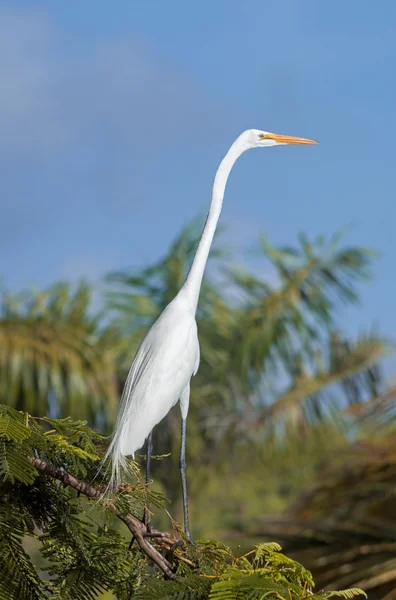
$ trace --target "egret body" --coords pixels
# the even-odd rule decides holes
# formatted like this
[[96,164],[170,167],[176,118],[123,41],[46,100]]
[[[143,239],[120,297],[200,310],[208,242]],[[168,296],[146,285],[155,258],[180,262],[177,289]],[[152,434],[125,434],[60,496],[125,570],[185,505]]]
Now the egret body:
[[192,265],[182,288],[157,319],[139,346],[125,384],[113,436],[105,458],[111,460],[111,485],[120,485],[123,468],[127,468],[126,457],[132,455],[148,441],[148,466],[151,452],[151,432],[175,404],[180,400],[181,416],[181,445],[180,464],[182,484],[185,533],[191,539],[189,527],[185,459],[186,425],[190,394],[190,379],[198,371],[200,356],[197,328],[195,317],[203,275],[221,210],[227,179],[235,162],[241,154],[249,149],[289,144],[316,144],[314,140],[280,135],[254,129],[243,131],[232,145],[219,166],[214,179],[211,205]]

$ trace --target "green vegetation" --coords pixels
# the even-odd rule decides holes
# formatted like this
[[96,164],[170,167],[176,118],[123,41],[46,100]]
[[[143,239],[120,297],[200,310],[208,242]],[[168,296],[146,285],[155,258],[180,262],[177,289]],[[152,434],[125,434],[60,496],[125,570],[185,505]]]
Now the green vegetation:
[[[137,466],[133,465],[136,479],[119,492],[115,498],[101,497],[100,489],[91,485],[93,467],[99,458],[101,439],[81,421],[38,419],[0,405],[0,468],[3,478],[0,500],[0,598],[24,600],[52,598],[85,600],[94,598],[103,591],[113,592],[118,599],[162,600],[180,599],[213,600],[267,598],[303,599],[311,597],[316,600],[337,595],[347,598],[363,594],[358,588],[335,593],[312,593],[314,583],[310,572],[298,563],[283,555],[278,544],[262,544],[246,555],[237,557],[222,543],[202,541],[195,547],[189,543],[173,548],[174,539],[168,533],[157,537],[147,537],[146,527],[139,521],[145,503],[149,502],[161,509],[165,500],[155,493],[147,493],[139,478]],[[39,574],[22,546],[25,536],[38,541],[45,564]],[[130,549],[128,540],[110,524],[115,514],[134,533],[137,547]],[[164,582],[151,567],[154,563],[167,578]],[[87,506],[86,497],[94,501],[93,506]],[[84,497],[76,497],[76,490]]]
[[[299,497],[297,502],[290,506],[285,514],[270,521],[264,519],[256,525],[256,535],[268,535],[282,541],[287,549],[291,549],[296,557],[315,572],[316,583],[321,587],[342,587],[352,585],[365,589],[370,595],[374,592],[376,597],[395,598],[396,562],[396,436],[394,430],[387,434],[375,432],[371,426],[360,440],[349,446],[340,454],[332,457],[317,483]],[[376,406],[382,413],[386,405],[394,410],[396,390],[392,388],[386,396],[378,399]]]
[[[96,469],[106,443],[94,430],[106,435],[111,432],[122,387],[135,351],[147,329],[184,282],[200,233],[199,222],[194,222],[183,230],[162,260],[139,270],[129,270],[108,274],[101,309],[93,309],[93,290],[86,282],[73,287],[63,282],[41,292],[3,293],[0,314],[0,417],[1,537],[0,561],[8,565],[7,585],[22,585],[16,598],[99,598],[102,589],[110,589],[120,598],[156,585],[163,595],[152,591],[150,598],[187,598],[191,597],[232,598],[303,598],[311,584],[306,580],[289,579],[290,593],[279,587],[273,596],[263,569],[277,568],[278,549],[266,546],[265,561],[237,558],[265,540],[280,540],[288,552],[312,570],[321,587],[358,587],[361,581],[386,600],[395,579],[394,548],[396,514],[389,508],[394,500],[396,473],[384,448],[394,448],[394,398],[383,382],[379,362],[389,349],[383,337],[368,330],[352,340],[342,329],[341,311],[351,311],[359,298],[359,285],[369,278],[374,255],[366,249],[342,246],[342,237],[310,241],[302,235],[296,248],[275,248],[264,238],[259,239],[256,253],[263,261],[254,274],[236,266],[217,238],[202,291],[197,319],[201,346],[201,366],[193,380],[188,427],[187,458],[193,537],[219,539],[232,548],[232,552],[219,542],[171,548],[178,525],[170,521],[167,511],[181,521],[180,488],[178,466],[180,417],[177,405],[154,431],[153,484],[147,493],[134,464],[135,480],[117,498],[112,506],[64,482],[59,474],[66,472],[99,490],[103,482]],[[147,539],[139,536],[140,520],[147,501],[154,512],[153,526],[173,534],[151,542],[157,553],[177,569],[177,581],[164,582],[144,549]],[[355,532],[339,536],[341,512],[350,526]],[[130,553],[125,526],[139,534]],[[33,461],[39,458],[59,471],[42,471]],[[377,511],[368,531],[368,505]],[[345,564],[349,565],[349,577],[341,578]],[[343,461],[357,469],[344,472]],[[299,567],[294,562],[290,568],[295,578]],[[221,569],[217,567],[217,553],[223,556]],[[232,585],[239,588],[238,596],[232,596]],[[346,557],[347,548],[354,553],[354,559]],[[386,498],[386,524],[382,516]],[[165,511],[165,497],[172,503]],[[376,469],[369,468],[375,455]],[[387,472],[386,484],[379,476]],[[300,497],[300,512],[294,507]],[[370,547],[366,554],[357,548]],[[10,551],[14,562],[7,562]]]

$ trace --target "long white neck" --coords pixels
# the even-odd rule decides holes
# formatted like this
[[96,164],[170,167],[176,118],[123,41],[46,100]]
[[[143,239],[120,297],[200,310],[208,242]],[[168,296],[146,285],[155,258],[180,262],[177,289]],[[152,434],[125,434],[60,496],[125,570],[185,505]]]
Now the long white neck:
[[233,144],[220,164],[216,173],[213,185],[212,194],[212,199],[209,211],[198,247],[191,267],[184,284],[180,292],[186,296],[193,311],[196,312],[204,272],[214,235],[221,211],[226,184],[232,168],[238,157],[248,148],[241,135]]

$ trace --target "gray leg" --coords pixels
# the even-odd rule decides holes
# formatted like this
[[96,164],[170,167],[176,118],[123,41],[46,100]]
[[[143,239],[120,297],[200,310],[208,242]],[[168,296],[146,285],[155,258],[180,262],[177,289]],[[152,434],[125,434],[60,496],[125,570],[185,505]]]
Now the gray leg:
[[[147,455],[146,464],[146,473],[145,484],[147,490],[150,479],[150,472],[152,452],[153,448],[152,441],[152,431],[147,438],[146,451]],[[144,512],[144,516],[143,521],[147,527],[147,531],[150,532],[151,528],[149,517],[147,510],[145,508]]]
[[180,463],[180,467],[182,487],[183,504],[184,514],[184,528],[187,538],[192,541],[189,524],[188,507],[187,485],[186,478],[186,462],[185,457],[186,435],[186,419],[182,417],[181,426],[181,442]]

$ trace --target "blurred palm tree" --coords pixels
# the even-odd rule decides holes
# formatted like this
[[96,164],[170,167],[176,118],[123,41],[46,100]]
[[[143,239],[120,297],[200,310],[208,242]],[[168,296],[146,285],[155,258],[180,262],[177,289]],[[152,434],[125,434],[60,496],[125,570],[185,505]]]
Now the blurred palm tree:
[[367,592],[370,598],[392,600],[396,599],[396,442],[395,423],[396,387],[392,387],[360,410],[353,410],[359,421],[360,439],[349,445],[340,452],[333,452],[327,460],[327,466],[321,468],[316,484],[300,494],[297,499],[282,516],[261,521],[258,527],[256,522],[255,535],[260,535],[264,531],[266,536],[282,539],[285,546],[312,571],[319,588],[359,586]]
[[[184,283],[201,235],[201,219],[196,218],[186,226],[171,245],[166,255],[153,265],[139,269],[130,269],[108,273],[105,279],[109,286],[106,296],[108,310],[115,316],[115,322],[119,325],[125,335],[129,335],[139,343],[154,321],[164,309],[174,298]],[[223,300],[219,289],[209,278],[205,278],[202,287],[198,312],[198,317],[211,311],[212,304]],[[216,242],[221,230],[219,228],[216,234],[215,243],[210,256],[210,263],[221,261],[223,265],[229,255],[224,248],[219,248]]]
[[244,377],[252,371],[259,374],[278,378],[280,367],[294,380],[305,370],[318,366],[322,352],[337,325],[336,314],[342,304],[358,304],[357,283],[369,279],[373,252],[360,247],[340,248],[341,235],[337,233],[328,243],[322,236],[312,243],[301,233],[300,247],[294,248],[287,247],[275,248],[262,236],[259,241],[259,252],[270,266],[276,284],[270,284],[266,280],[235,269],[231,274],[235,282],[246,295],[240,320],[239,337],[234,341],[238,349],[233,369],[239,369]]
[[[260,250],[269,265],[277,284],[270,285],[267,281],[235,268],[230,272],[233,280],[243,294],[242,303],[238,306],[236,322],[229,345],[229,370],[244,388],[247,396],[243,401],[251,404],[251,419],[254,429],[262,424],[271,429],[279,429],[280,421],[303,427],[338,411],[331,397],[332,385],[342,382],[341,402],[357,403],[378,392],[381,385],[381,377],[376,363],[386,350],[384,340],[374,333],[361,335],[355,342],[348,340],[338,332],[336,314],[340,304],[358,303],[356,283],[367,279],[373,253],[363,248],[340,248],[340,235],[335,236],[327,243],[322,237],[311,243],[305,236],[300,235],[300,248],[275,248],[264,238],[260,238]],[[340,402],[340,395],[338,391],[335,397]]]
[[[340,302],[357,302],[356,283],[368,277],[372,253],[360,248],[339,248],[339,235],[327,243],[321,238],[312,244],[302,235],[299,248],[273,248],[265,238],[260,238],[260,250],[275,275],[276,284],[231,266],[226,252],[216,243],[212,251],[208,274],[204,279],[197,317],[201,347],[201,367],[194,381],[190,425],[198,435],[190,434],[190,452],[201,456],[202,461],[211,461],[225,438],[262,436],[264,432],[283,432],[286,425],[308,430],[313,423],[339,411],[331,396],[332,384],[342,382],[344,404],[356,404],[378,392],[381,380],[376,363],[385,350],[384,341],[374,334],[363,336],[354,343],[337,334],[335,314]],[[41,293],[3,294],[0,323],[0,393],[4,400],[26,410],[44,412],[54,409],[60,414],[86,415],[92,423],[108,427],[113,422],[116,403],[132,358],[140,341],[157,316],[180,289],[192,261],[201,232],[201,222],[197,218],[181,232],[162,260],[140,270],[111,273],[107,278],[108,285],[106,322],[112,317],[112,326],[106,325],[103,316],[90,312],[91,294],[90,287],[83,283],[74,291],[66,284],[59,284]],[[163,427],[158,429],[160,448],[176,450],[179,419],[172,411]]]
[[[315,468],[322,468],[325,456],[337,457],[351,435],[355,436],[373,415],[381,426],[395,413],[394,394],[386,394],[378,362],[388,349],[387,343],[375,332],[365,333],[353,340],[341,332],[337,317],[340,306],[358,303],[358,284],[368,279],[373,254],[362,248],[344,248],[338,235],[326,242],[322,237],[312,242],[302,235],[298,248],[275,248],[264,238],[259,239],[259,251],[272,280],[230,265],[229,254],[215,242],[202,288],[197,316],[201,350],[201,366],[192,383],[187,450],[191,471],[192,518],[203,534],[220,535],[221,530],[246,528],[254,515],[267,510],[282,508],[292,495],[310,484]],[[106,309],[100,313],[92,309],[92,289],[82,282],[76,289],[60,283],[45,291],[11,295],[3,292],[0,313],[0,401],[31,413],[84,418],[104,432],[109,432],[115,417],[121,390],[137,346],[157,316],[181,288],[193,258],[202,229],[197,219],[183,230],[161,260],[143,269],[121,271],[107,275]],[[349,470],[328,471],[327,480],[303,501],[313,506],[307,522],[305,513],[296,511],[295,539],[308,539],[324,552],[326,559],[349,541],[353,558],[330,558],[325,571],[335,572],[335,581],[323,580],[323,586],[343,587],[341,561],[351,561],[352,569],[362,573],[366,565],[352,562],[367,558],[364,548],[373,541],[367,575],[375,577],[374,554],[385,564],[384,574],[396,569],[387,544],[394,544],[393,526],[378,519],[376,526],[369,511],[370,498],[383,491],[386,497],[393,495],[392,478],[385,485],[382,476],[394,472],[393,437],[385,443],[374,439],[364,447],[358,445]],[[180,418],[177,406],[154,431],[155,452],[172,454],[154,470],[154,478],[170,499],[179,499],[178,459]],[[348,494],[347,485],[363,477],[355,495],[351,492],[339,536],[338,494]],[[333,530],[320,527],[326,511],[335,517]],[[364,498],[358,527],[353,508]],[[323,513],[314,516],[321,506],[316,497],[323,499]],[[348,519],[355,524],[350,530],[345,529]],[[320,568],[312,553],[313,569]],[[306,534],[312,520],[311,538]],[[380,535],[386,530],[385,543]],[[370,472],[371,456],[375,464]]]
[[[263,440],[274,434],[290,437],[292,429],[308,435],[314,424],[331,416],[341,426],[340,408],[362,402],[381,388],[381,377],[376,363],[386,350],[385,342],[374,333],[360,336],[356,341],[346,339],[337,332],[336,312],[341,303],[356,303],[358,299],[357,283],[368,278],[373,253],[361,248],[340,248],[340,236],[334,236],[327,244],[322,237],[312,243],[301,235],[299,248],[274,248],[262,237],[260,241],[260,250],[276,275],[276,285],[232,266],[224,259],[227,255],[216,243],[203,285],[197,317],[201,349],[201,365],[192,385],[192,401],[190,405],[188,450],[189,462],[195,465],[212,465],[237,445],[236,440]],[[110,287],[107,296],[108,306],[115,316],[115,323],[129,340],[127,353],[122,357],[122,370],[125,376],[137,346],[153,321],[182,286],[195,252],[201,230],[199,221],[195,221],[183,230],[162,260],[139,271],[122,271],[109,274],[106,279]],[[176,467],[178,452],[179,415],[176,408],[154,431],[156,450],[161,453],[170,452]],[[169,469],[170,475],[162,465],[155,477],[162,477],[168,493],[173,497],[178,486],[177,468]],[[341,392],[334,393],[334,384],[341,384]]]
[[73,418],[86,418],[94,425],[98,426],[113,419],[118,403],[118,394],[115,359],[120,349],[120,338],[114,326],[103,326],[100,317],[91,313],[92,289],[83,282],[73,291],[69,285],[60,283],[43,292],[26,292],[16,295],[3,293],[0,311],[0,401],[34,414],[60,416],[73,415]]

